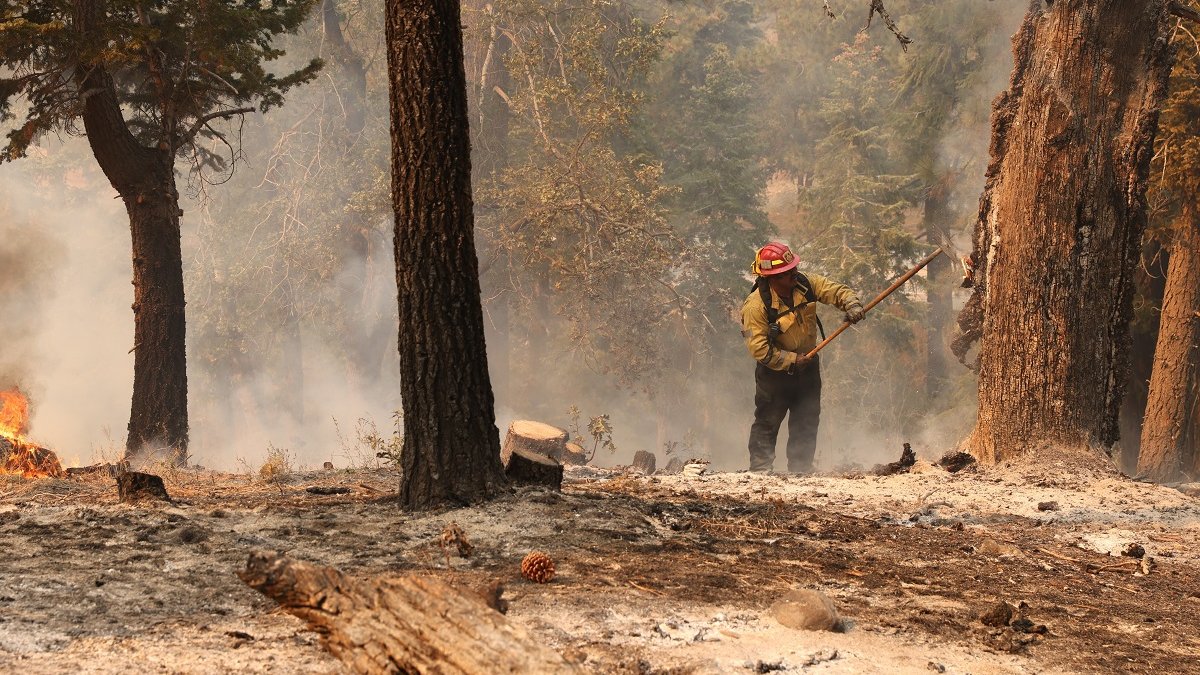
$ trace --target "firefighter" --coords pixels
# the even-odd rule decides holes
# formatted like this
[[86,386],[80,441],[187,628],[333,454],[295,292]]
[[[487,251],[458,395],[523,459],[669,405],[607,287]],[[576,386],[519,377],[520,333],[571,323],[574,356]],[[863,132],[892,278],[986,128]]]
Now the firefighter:
[[785,243],[770,242],[758,251],[752,268],[756,278],[755,285],[742,307],[742,333],[750,353],[757,363],[756,371],[755,418],[749,436],[750,469],[757,472],[773,470],[777,437],[784,418],[788,417],[787,455],[789,472],[809,472],[813,468],[820,411],[821,380],[818,355],[810,358],[805,355],[815,347],[820,326],[816,311],[816,301],[844,310],[846,322],[857,323],[865,317],[862,304],[852,289],[821,276],[797,272],[798,259]]

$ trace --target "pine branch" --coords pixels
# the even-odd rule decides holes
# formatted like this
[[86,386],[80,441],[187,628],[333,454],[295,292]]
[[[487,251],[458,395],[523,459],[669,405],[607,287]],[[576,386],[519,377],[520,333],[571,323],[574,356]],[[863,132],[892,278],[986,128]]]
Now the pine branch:
[[210,122],[219,118],[228,118],[233,116],[255,112],[255,108],[251,107],[240,108],[218,111],[200,117],[192,126],[182,139],[185,144],[190,143],[199,132],[203,128]]

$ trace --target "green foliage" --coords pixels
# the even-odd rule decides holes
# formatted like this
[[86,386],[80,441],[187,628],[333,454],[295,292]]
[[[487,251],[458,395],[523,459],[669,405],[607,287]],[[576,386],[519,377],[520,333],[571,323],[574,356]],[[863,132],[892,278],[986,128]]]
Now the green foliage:
[[[0,10],[0,62],[8,72],[0,79],[0,115],[6,123],[23,118],[7,135],[8,143],[1,158],[10,160],[25,156],[31,144],[45,132],[75,132],[86,93],[78,90],[85,73],[100,68],[112,75],[128,126],[142,146],[169,149],[201,165],[223,168],[237,155],[233,143],[212,123],[254,108],[264,111],[281,104],[288,89],[313,79],[322,65],[317,59],[281,76],[269,71],[265,64],[280,58],[284,52],[273,45],[275,36],[296,31],[316,0],[211,2],[204,0],[114,0],[77,3],[70,0],[42,0],[31,2],[5,2]],[[90,16],[75,15],[79,6]]]

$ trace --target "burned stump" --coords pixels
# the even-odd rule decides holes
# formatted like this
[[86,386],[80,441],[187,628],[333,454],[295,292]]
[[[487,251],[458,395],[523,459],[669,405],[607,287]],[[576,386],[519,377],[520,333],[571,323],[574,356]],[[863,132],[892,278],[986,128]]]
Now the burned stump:
[[946,454],[938,461],[937,465],[951,473],[956,473],[976,463],[976,459],[971,454],[961,451],[951,451]]
[[635,453],[631,467],[646,475],[651,475],[655,473],[656,467],[656,455],[652,452],[640,450]]
[[569,435],[566,431],[544,423],[526,420],[513,421],[509,428],[501,450],[501,463],[507,466],[509,458],[515,450],[522,450],[558,460],[564,456]]
[[59,477],[65,475],[59,459],[53,451],[33,444],[0,436],[0,473],[11,475],[19,475],[27,478],[44,477]]
[[154,500],[171,501],[161,477],[155,475],[137,472],[125,472],[117,476],[119,500],[124,503],[130,503],[146,499]]
[[523,449],[515,449],[508,458],[505,468],[505,474],[512,483],[520,485],[539,485],[548,487],[560,491],[564,472],[563,466],[553,458],[534,452]]
[[886,464],[877,465],[873,473],[880,476],[892,475],[902,473],[906,473],[916,464],[916,456],[909,443],[904,443],[901,457],[898,461]]
[[292,560],[274,553],[253,553],[239,576],[245,583],[279,603],[283,609],[308,623],[321,635],[324,646],[357,673],[438,673],[466,675],[492,673],[574,673],[577,668],[486,604],[476,593],[459,590],[427,575],[357,582],[335,569]]

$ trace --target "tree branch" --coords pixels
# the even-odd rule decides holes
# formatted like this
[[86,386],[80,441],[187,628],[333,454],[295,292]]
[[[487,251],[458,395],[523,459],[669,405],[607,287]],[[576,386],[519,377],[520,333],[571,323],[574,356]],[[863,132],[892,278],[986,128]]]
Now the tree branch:
[[1200,23],[1200,11],[1184,5],[1177,1],[1173,1],[1168,4],[1168,11],[1172,14],[1180,18],[1198,23]]
[[869,28],[875,15],[878,14],[883,20],[886,26],[893,34],[897,39],[903,51],[907,51],[908,45],[912,43],[911,39],[901,32],[897,24],[891,17],[885,8],[883,0],[870,0],[869,11],[866,28]]
[[183,143],[190,143],[199,132],[203,128],[210,122],[219,118],[228,118],[237,115],[245,114],[254,112],[256,108],[250,107],[239,108],[214,112],[199,118],[192,126],[183,138]]

